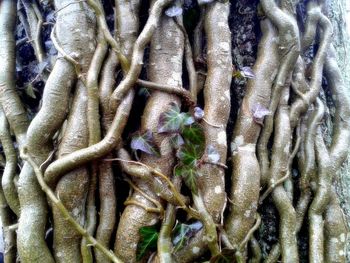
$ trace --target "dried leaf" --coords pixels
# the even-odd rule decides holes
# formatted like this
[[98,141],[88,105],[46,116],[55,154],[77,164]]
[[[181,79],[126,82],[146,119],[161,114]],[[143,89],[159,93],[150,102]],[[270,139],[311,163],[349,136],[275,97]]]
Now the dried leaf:
[[50,22],[54,23],[55,21],[55,12],[50,12],[46,17],[46,22]]
[[49,55],[56,55],[58,53],[52,41],[51,40],[47,40],[46,42],[45,40],[45,44],[44,42],[46,50],[48,50]]
[[48,61],[44,61],[42,62],[37,64],[37,65],[34,70],[35,73],[41,75],[42,73],[49,64],[49,62]]

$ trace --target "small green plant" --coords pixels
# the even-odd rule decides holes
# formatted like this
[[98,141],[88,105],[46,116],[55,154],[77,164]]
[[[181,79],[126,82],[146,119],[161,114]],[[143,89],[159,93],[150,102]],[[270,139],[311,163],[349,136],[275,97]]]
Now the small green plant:
[[[215,148],[211,145],[206,146],[205,136],[203,128],[200,122],[204,117],[204,111],[198,107],[193,108],[190,112],[182,112],[176,103],[172,103],[169,109],[161,114],[159,120],[157,130],[157,134],[167,134],[173,147],[176,152],[176,156],[178,160],[177,164],[174,169],[174,176],[181,176],[186,186],[191,190],[192,194],[198,195],[197,179],[200,174],[200,168],[204,163],[219,164],[220,155]],[[186,224],[182,223],[177,225],[173,232],[174,237],[173,241],[174,247],[174,251],[181,249],[195,233],[199,231],[202,227],[202,223],[199,222],[191,224]],[[140,230],[141,239],[138,245],[138,250],[137,257],[139,261],[149,250],[156,247],[159,232],[154,225],[149,227],[142,227]],[[159,154],[158,150],[154,141],[152,132],[148,130],[143,133],[137,134],[132,138],[131,147],[134,151],[141,151],[147,154],[155,155]]]
[[178,163],[174,170],[176,176],[181,176],[183,179],[186,186],[190,189],[192,193],[197,194],[198,190],[197,185],[197,177],[200,176],[199,168],[203,163],[208,162],[217,163],[219,160],[219,155],[213,146],[208,145],[207,154],[207,159],[203,158],[206,144],[203,128],[199,122],[204,118],[204,112],[200,107],[195,107],[191,113],[180,112],[180,109],[177,104],[173,103],[170,109],[162,114],[161,115],[159,121],[158,132],[171,134],[171,141],[173,146],[177,151],[176,155],[178,159]]
[[158,229],[156,226],[144,226],[139,229],[140,239],[137,249],[137,261],[140,261],[148,251],[152,250],[157,248],[157,242],[159,234]]
[[[179,107],[176,103],[172,103],[169,110],[162,113],[159,119],[157,131],[160,134],[168,134],[170,137],[170,141],[176,152],[178,162],[174,170],[176,176],[181,176],[185,183],[192,193],[197,194],[198,191],[196,179],[200,175],[199,168],[203,163],[219,164],[220,155],[212,145],[208,145],[206,150],[205,136],[200,122],[204,117],[204,112],[201,108],[195,107],[191,112],[181,112]],[[139,150],[145,153],[153,155],[158,155],[159,153],[154,141],[152,132],[148,130],[141,134],[137,134],[132,138],[131,147],[135,152]]]

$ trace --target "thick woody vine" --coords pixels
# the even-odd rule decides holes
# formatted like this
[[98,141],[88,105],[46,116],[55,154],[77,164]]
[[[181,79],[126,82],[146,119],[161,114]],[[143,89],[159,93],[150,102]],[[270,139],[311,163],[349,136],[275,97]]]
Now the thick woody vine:
[[[1,214],[5,241],[5,262],[67,262],[279,262],[297,262],[302,261],[300,236],[307,237],[307,256],[309,262],[346,262],[346,243],[348,228],[333,185],[338,171],[346,158],[350,139],[350,106],[332,43],[332,30],[325,1],[309,0],[303,14],[304,1],[274,0],[261,0],[256,11],[259,17],[261,35],[254,66],[242,65],[234,69],[229,25],[230,1],[197,0],[189,2],[165,0],[144,1],[136,0],[101,1],[97,0],[68,0],[56,1],[2,0],[0,4],[0,55],[3,65],[0,75],[0,129],[2,177],[0,190]],[[267,250],[262,236],[266,202],[275,207],[279,225],[277,241]],[[246,81],[246,91],[235,118],[231,110],[233,89],[232,78]],[[20,49],[34,50],[31,61],[22,61]],[[23,81],[18,81],[25,68],[36,73]],[[37,108],[29,106],[31,101],[36,101],[41,100]],[[41,95],[39,82],[44,87]]]

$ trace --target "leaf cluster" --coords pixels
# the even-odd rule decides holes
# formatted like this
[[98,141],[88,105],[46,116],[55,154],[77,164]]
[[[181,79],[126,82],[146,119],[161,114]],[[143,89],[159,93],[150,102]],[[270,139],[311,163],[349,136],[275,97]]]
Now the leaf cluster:
[[[186,112],[181,112],[180,107],[175,103],[171,103],[169,109],[161,114],[159,119],[157,131],[158,134],[167,134],[170,138],[170,142],[176,151],[176,155],[178,159],[178,163],[174,170],[175,175],[182,177],[186,185],[191,191],[192,193],[197,194],[198,190],[197,185],[197,177],[200,176],[199,167],[204,162],[203,157],[206,150],[206,162],[213,163],[218,163],[220,156],[216,149],[211,144],[206,148],[205,137],[203,128],[199,122],[204,118],[204,112],[200,107],[195,107],[192,113]],[[140,150],[145,153],[153,155],[157,155],[159,154],[151,131],[148,130],[142,134],[138,134],[133,137],[131,143],[131,148],[136,151]]]

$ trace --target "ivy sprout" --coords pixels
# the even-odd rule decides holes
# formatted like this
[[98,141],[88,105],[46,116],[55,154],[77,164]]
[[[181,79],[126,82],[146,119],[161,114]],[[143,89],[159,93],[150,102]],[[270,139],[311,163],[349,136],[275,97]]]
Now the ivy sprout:
[[140,261],[146,254],[149,251],[157,248],[157,241],[159,236],[159,232],[156,226],[144,226],[139,229],[140,238],[140,242],[138,243],[137,252],[137,261]]

